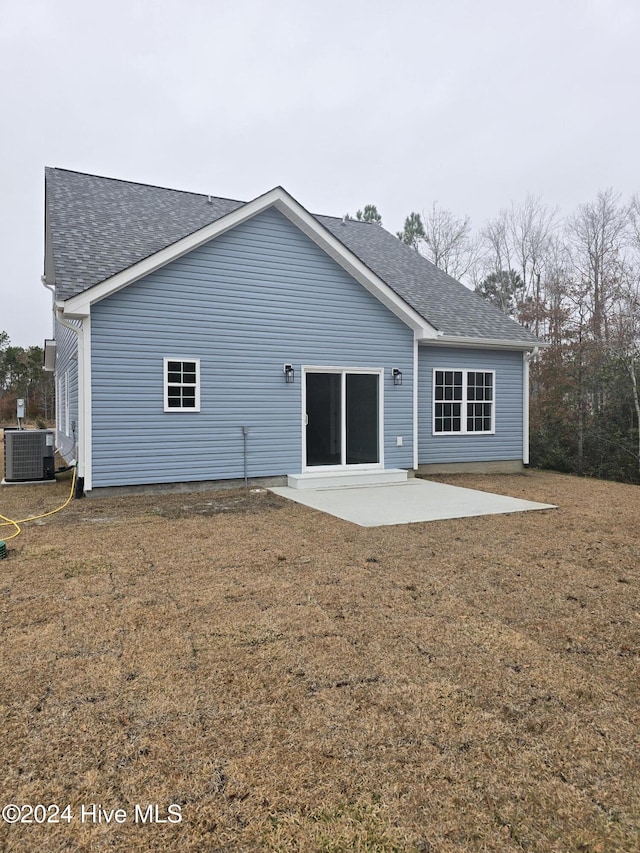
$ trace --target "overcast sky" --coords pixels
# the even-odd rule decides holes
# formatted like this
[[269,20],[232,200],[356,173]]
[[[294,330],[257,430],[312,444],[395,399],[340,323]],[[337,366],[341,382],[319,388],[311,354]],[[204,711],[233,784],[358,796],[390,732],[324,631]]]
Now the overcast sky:
[[0,0],[0,326],[16,345],[41,344],[51,333],[50,295],[39,282],[43,271],[43,169],[47,165],[248,201],[279,183],[311,212],[340,215],[375,202],[389,231],[399,230],[408,212],[428,210],[434,202],[472,219],[475,227],[530,192],[566,212],[610,186],[626,197],[640,190],[640,3],[636,0],[270,0],[117,0],[99,4],[81,0]]

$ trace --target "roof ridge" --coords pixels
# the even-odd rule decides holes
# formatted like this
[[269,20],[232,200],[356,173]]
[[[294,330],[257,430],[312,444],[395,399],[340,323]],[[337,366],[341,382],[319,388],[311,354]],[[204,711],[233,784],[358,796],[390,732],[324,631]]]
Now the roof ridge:
[[374,222],[370,221],[360,220],[355,217],[347,216],[339,216],[324,214],[311,214],[316,217],[320,216],[326,219],[332,219],[337,221],[348,222],[352,222],[359,225],[375,225],[384,228],[380,222]]
[[[214,195],[207,193],[184,190],[178,189],[174,187],[170,187],[138,181],[131,181],[127,179],[85,172],[77,170],[54,166],[45,166],[45,172],[49,171],[64,172],[70,174],[110,181],[126,184],[132,186],[164,190],[164,191],[205,198],[212,198],[223,201],[228,201],[239,204],[246,204],[248,201],[238,199]],[[340,221],[347,221],[364,225],[381,225],[378,223],[362,220],[349,216],[339,216],[321,213],[311,213],[315,217],[320,217]]]
[[212,195],[211,193],[204,193],[177,189],[173,187],[169,187],[137,181],[132,181],[125,179],[68,169],[61,167],[55,167],[45,166],[45,172],[49,171],[64,172],[70,174],[127,184],[131,186],[138,186],[148,188],[164,190],[164,191],[205,198],[214,198],[223,201],[228,201],[239,204],[246,204],[247,201]]

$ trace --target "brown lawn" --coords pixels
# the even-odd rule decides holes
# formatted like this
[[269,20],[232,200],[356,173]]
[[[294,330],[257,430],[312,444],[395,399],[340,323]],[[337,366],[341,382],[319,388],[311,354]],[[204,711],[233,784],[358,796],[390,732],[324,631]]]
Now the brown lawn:
[[[266,494],[235,491],[75,500],[63,513],[27,525],[0,564],[1,613],[0,780],[2,803],[71,805],[59,823],[0,825],[1,851],[296,851],[640,851],[640,488],[530,471],[518,476],[457,476],[445,481],[560,505],[559,510],[365,529]],[[53,507],[67,496],[69,480],[54,485],[0,488],[0,513],[16,517]],[[166,818],[169,804],[180,806],[182,823],[141,824],[134,805],[159,804],[158,818]],[[124,823],[105,822],[113,808],[123,809]]]

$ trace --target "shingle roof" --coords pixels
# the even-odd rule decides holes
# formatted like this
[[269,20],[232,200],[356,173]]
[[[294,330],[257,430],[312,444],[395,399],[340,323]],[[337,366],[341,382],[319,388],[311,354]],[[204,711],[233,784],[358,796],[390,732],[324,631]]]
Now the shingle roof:
[[47,167],[45,171],[47,213],[54,260],[57,298],[65,300],[108,278],[209,224],[244,204],[240,202]]
[[[242,206],[244,202],[123,181],[48,167],[45,171],[47,223],[55,269],[56,294],[58,299],[66,300],[187,236]],[[379,277],[443,335],[505,341],[535,345],[538,341],[529,331],[506,316],[377,224],[317,215],[316,219]]]
[[510,341],[535,344],[540,342],[528,330],[505,315],[485,300],[448,275],[423,256],[378,225],[351,220],[344,220],[321,216],[315,217],[372,270],[433,326],[444,335]]

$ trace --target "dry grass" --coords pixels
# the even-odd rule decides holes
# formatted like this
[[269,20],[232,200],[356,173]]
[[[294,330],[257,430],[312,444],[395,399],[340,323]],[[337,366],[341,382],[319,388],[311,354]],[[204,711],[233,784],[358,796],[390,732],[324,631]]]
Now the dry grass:
[[[76,818],[68,825],[0,826],[0,849],[8,851],[75,850],[294,851],[638,851],[640,833],[640,624],[638,527],[640,488],[533,472],[521,476],[458,476],[447,481],[560,505],[559,510],[369,529],[361,528],[272,496],[226,492],[74,501],[64,513],[27,527],[0,564],[1,628],[0,758],[2,802],[71,804]],[[99,803],[108,809],[155,803],[182,805],[181,825],[81,824],[77,816],[81,803]],[[68,484],[0,489],[0,513],[17,515],[52,506],[67,492]]]

